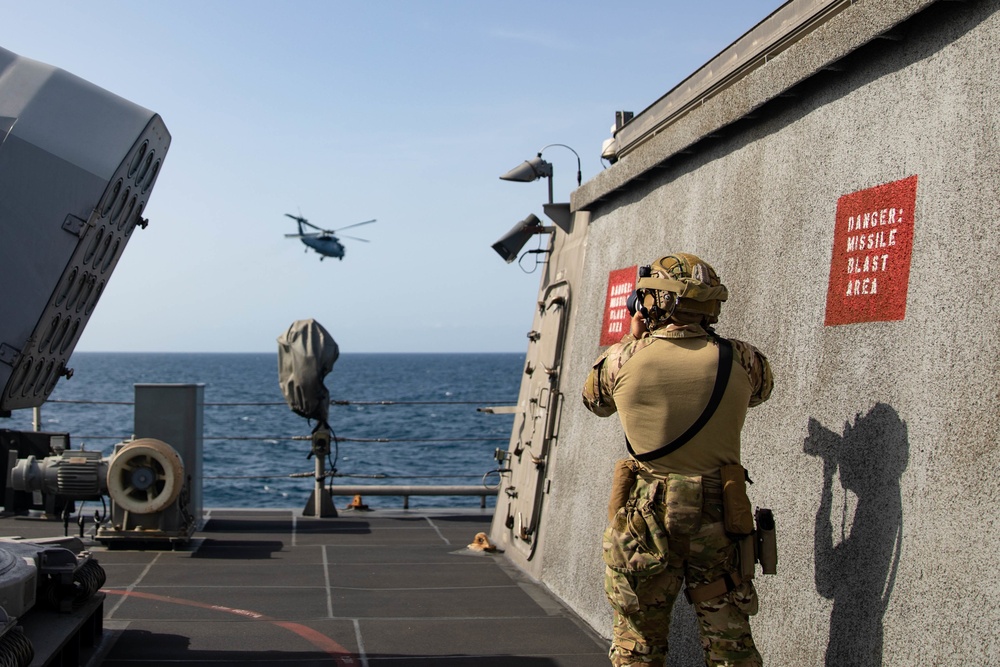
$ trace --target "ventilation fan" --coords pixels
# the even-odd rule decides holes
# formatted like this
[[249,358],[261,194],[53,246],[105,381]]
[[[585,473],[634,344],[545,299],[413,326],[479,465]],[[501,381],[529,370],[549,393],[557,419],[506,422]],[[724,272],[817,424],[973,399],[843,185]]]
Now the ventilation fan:
[[116,540],[143,541],[188,541],[195,530],[195,522],[189,507],[188,482],[181,457],[173,447],[160,440],[145,438],[116,445],[110,458],[102,458],[99,453],[73,450],[39,460],[33,456],[18,460],[11,472],[11,486],[18,491],[41,491],[73,500],[93,500],[107,494],[112,502],[110,516],[98,527],[96,538],[105,543]]

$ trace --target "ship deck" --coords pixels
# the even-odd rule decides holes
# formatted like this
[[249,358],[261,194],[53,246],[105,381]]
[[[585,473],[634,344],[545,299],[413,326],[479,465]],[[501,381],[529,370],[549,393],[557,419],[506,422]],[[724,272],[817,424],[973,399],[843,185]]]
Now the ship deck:
[[[501,553],[478,553],[467,548],[478,532],[489,532],[492,509],[340,511],[338,518],[305,518],[299,510],[207,510],[205,525],[188,544],[173,548],[133,548],[86,543],[106,572],[103,632],[84,664],[90,665],[159,667],[200,664],[216,667],[296,665],[498,667],[581,667],[607,665],[607,645],[546,589],[513,567]],[[0,520],[0,534],[35,539],[63,534],[62,522],[7,517]]]

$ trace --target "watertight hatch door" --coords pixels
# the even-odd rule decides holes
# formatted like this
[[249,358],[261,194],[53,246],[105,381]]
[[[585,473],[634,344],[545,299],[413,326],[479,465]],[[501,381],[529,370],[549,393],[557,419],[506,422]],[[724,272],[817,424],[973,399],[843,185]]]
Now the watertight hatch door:
[[545,289],[537,310],[529,345],[521,394],[527,400],[522,400],[516,417],[509,452],[509,475],[502,483],[500,502],[507,503],[505,525],[509,532],[509,542],[531,559],[538,540],[538,530],[547,488],[546,482],[551,451],[558,435],[558,418],[561,395],[559,388],[563,348],[570,292],[569,284],[562,280]]

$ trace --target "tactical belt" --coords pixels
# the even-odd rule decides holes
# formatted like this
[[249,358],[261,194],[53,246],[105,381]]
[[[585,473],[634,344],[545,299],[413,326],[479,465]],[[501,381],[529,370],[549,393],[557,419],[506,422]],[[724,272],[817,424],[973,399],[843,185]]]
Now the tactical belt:
[[716,337],[716,341],[719,348],[719,361],[717,374],[710,400],[699,418],[683,433],[677,438],[669,443],[649,452],[637,454],[632,447],[626,435],[626,444],[628,451],[635,459],[643,462],[653,460],[670,454],[685,444],[701,430],[713,415],[720,403],[727,386],[732,366],[733,352],[731,343],[726,338]]

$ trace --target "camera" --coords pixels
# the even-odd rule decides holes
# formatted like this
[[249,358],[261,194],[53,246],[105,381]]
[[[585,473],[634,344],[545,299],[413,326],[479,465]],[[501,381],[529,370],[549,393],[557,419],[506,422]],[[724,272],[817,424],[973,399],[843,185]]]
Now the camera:
[[[634,317],[637,311],[642,309],[639,292],[640,291],[636,290],[629,295],[626,302],[626,306],[630,316]],[[639,267],[638,272],[638,279],[651,277],[651,266],[649,265]]]
[[638,291],[633,291],[628,297],[626,302],[626,306],[628,310],[630,316],[634,317],[637,311],[638,305]]

